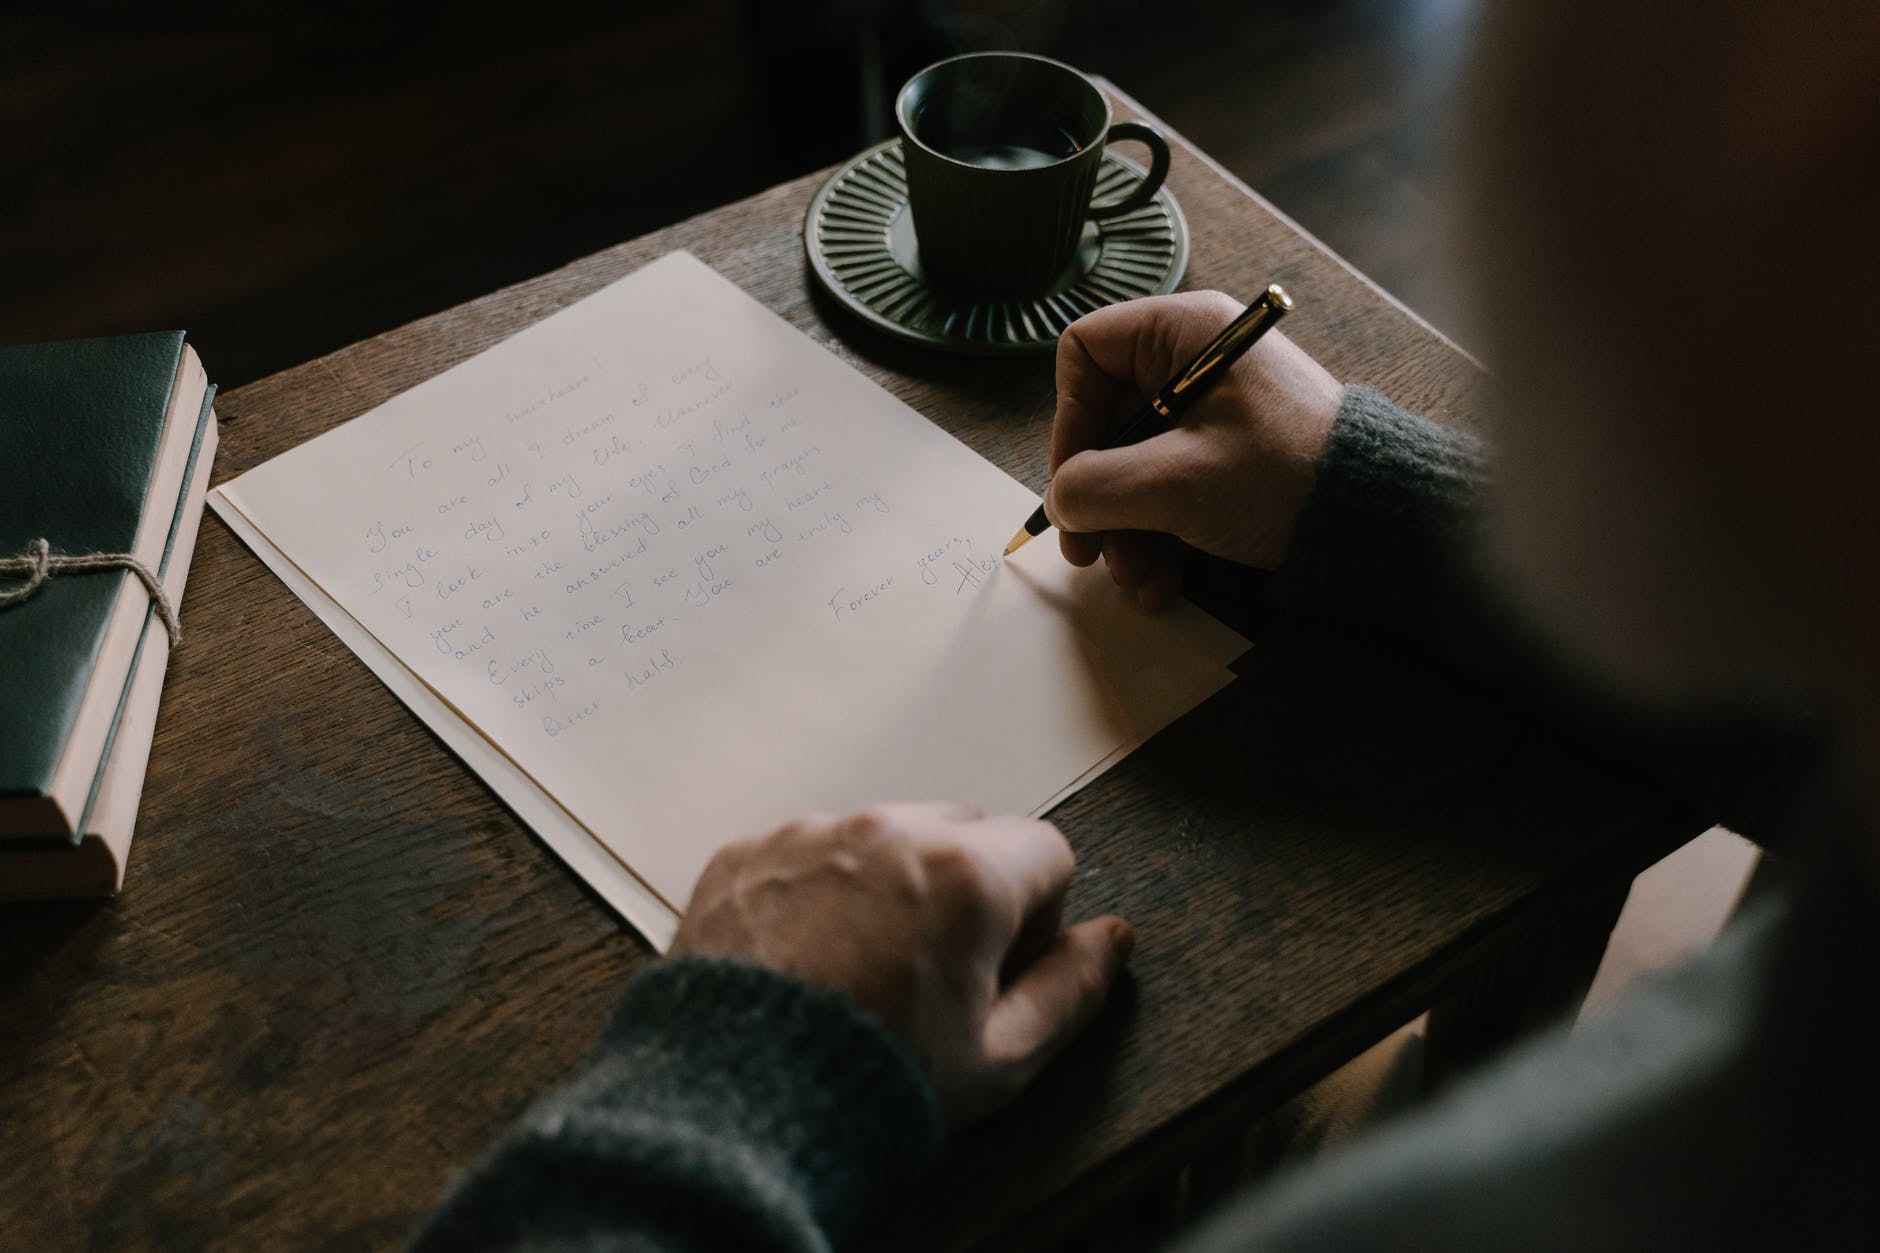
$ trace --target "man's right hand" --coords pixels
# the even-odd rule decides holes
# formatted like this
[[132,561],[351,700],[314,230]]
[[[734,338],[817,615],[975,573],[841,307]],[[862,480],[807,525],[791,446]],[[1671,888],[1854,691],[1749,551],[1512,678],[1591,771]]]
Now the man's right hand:
[[1247,565],[1271,569],[1282,559],[1297,515],[1313,482],[1314,466],[1340,408],[1344,387],[1285,336],[1270,331],[1170,430],[1129,448],[1107,449],[1109,438],[1245,307],[1218,291],[1144,299],[1106,307],[1075,322],[1061,337],[1057,353],[1057,402],[1046,509],[1068,561],[1086,567],[1102,556],[1119,586],[1135,591],[1146,608],[1165,607],[1179,591],[1184,545]]

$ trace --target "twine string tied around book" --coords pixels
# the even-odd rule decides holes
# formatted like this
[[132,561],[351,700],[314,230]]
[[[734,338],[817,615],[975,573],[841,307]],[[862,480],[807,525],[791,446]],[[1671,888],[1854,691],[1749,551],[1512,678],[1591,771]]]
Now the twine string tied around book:
[[182,633],[175,609],[156,575],[141,561],[131,553],[58,554],[51,552],[48,539],[42,537],[31,542],[21,556],[0,558],[0,580],[24,579],[20,586],[0,589],[0,611],[12,608],[32,598],[54,574],[93,572],[112,569],[124,569],[134,573],[143,584],[156,611],[167,631],[172,648],[180,644]]

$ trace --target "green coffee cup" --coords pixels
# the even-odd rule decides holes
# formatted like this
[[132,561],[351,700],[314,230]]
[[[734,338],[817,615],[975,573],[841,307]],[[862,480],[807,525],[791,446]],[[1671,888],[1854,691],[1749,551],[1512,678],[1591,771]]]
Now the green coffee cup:
[[[985,299],[1042,293],[1067,276],[1087,221],[1111,218],[1146,205],[1164,181],[1170,163],[1168,142],[1154,128],[1138,122],[1113,123],[1109,98],[1079,71],[1049,58],[1021,53],[974,53],[943,60],[917,73],[899,92],[896,107],[921,271],[929,284],[955,295]],[[1148,175],[1121,199],[1092,205],[1093,190],[1106,144],[1128,138],[1148,145],[1153,158]]]

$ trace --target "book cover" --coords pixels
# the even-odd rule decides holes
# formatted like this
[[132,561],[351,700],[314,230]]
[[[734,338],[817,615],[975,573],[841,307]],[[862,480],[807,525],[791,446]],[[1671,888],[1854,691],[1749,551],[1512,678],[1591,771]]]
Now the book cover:
[[[153,608],[148,609],[132,667],[80,826],[81,836],[75,843],[47,840],[0,840],[0,901],[110,896],[122,886],[154,732],[170,650],[168,630]],[[159,577],[173,604],[181,604],[200,524],[217,441],[212,387],[204,398],[183,492],[176,502]]]
[[[185,359],[183,332],[163,332],[0,349],[0,555],[21,555],[42,535],[61,553],[137,552],[152,488]],[[114,658],[106,644],[132,574],[122,570],[50,578],[31,599],[0,611],[0,683],[8,693],[6,714],[0,721],[0,833],[71,836],[79,817],[71,805],[51,806],[58,775],[79,773],[66,757],[101,663],[126,671],[105,685],[115,708],[131,658]],[[174,497],[161,501],[159,543],[169,529]],[[87,793],[102,752],[79,765]]]

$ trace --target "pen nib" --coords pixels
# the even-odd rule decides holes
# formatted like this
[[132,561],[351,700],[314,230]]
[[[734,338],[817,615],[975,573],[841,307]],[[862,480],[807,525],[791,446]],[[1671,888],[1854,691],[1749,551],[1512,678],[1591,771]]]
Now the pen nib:
[[1008,556],[1028,542],[1033,537],[1027,530],[1021,527],[1012,538],[1003,551],[1003,555]]

